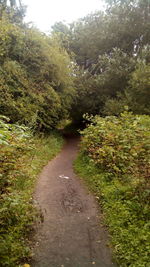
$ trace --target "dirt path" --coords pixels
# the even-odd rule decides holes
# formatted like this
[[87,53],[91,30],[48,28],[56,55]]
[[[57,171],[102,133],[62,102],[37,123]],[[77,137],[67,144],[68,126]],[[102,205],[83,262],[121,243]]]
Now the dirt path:
[[110,267],[115,266],[112,261],[109,249],[106,245],[107,241],[107,236],[103,227],[99,227],[98,209],[93,196],[88,191],[82,183],[73,172],[72,163],[76,156],[77,150],[77,139],[71,139],[70,137],[62,152],[45,167],[36,186],[35,198],[42,210],[44,215],[44,221],[37,231],[35,238],[37,245],[34,250],[35,255],[34,260],[31,264],[32,267],[82,267],[89,266]]

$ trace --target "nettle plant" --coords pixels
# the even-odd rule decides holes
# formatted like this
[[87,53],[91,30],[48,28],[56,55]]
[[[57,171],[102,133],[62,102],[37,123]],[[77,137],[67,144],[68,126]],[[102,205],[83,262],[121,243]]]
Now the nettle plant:
[[115,175],[136,174],[137,178],[142,176],[147,178],[149,174],[148,172],[150,163],[150,155],[149,151],[150,147],[150,117],[145,115],[139,116],[132,115],[132,113],[125,111],[119,116],[121,117],[110,116],[103,118],[98,116],[92,117],[84,116],[91,122],[85,130],[81,132],[83,137],[81,145],[82,151],[89,155],[91,159],[99,166],[103,169],[109,172],[114,176]]

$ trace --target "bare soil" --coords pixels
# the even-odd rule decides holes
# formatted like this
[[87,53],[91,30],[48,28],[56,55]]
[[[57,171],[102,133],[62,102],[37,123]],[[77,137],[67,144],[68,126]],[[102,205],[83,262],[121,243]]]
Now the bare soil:
[[34,256],[31,265],[33,267],[87,267],[91,266],[108,267],[116,266],[112,261],[110,248],[107,246],[108,238],[105,228],[100,223],[102,215],[101,215],[94,198],[79,178],[74,173],[72,165],[77,153],[78,138],[69,138],[61,153],[55,158],[43,169],[36,187],[35,195],[35,199],[43,213],[44,221],[37,228],[35,236],[36,245],[34,249]]

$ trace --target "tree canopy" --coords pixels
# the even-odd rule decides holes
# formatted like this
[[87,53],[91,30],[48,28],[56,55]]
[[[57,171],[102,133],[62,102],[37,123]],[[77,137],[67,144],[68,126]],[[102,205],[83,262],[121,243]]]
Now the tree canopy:
[[26,25],[18,25],[9,18],[8,14],[4,13],[0,20],[0,60],[1,64],[0,69],[0,90],[1,94],[0,107],[2,114],[9,117],[13,123],[16,122],[32,125],[41,130],[55,127],[60,119],[68,114],[74,93],[73,76],[74,68],[70,58],[66,51],[60,44],[56,36],[47,36],[36,29],[27,27]]
[[[150,114],[148,109],[149,101],[149,81],[145,78],[149,77],[149,64],[150,60],[149,56],[150,34],[150,2],[147,0],[135,0],[131,1],[125,0],[107,1],[107,8],[105,12],[100,11],[88,15],[69,25],[58,24],[53,29],[53,33],[60,31],[59,36],[64,47],[67,48],[64,39],[68,41],[70,53],[73,53],[75,59],[81,70],[79,75],[76,80],[76,84],[78,95],[73,105],[72,114],[76,121],[76,114],[81,119],[83,114],[87,112],[91,114],[99,114],[104,115],[113,113],[115,115],[119,114],[124,105],[129,105],[129,109],[136,113],[145,114]],[[140,77],[143,77],[144,84],[135,89],[138,86]],[[141,70],[146,70],[146,74]],[[117,111],[115,107],[118,107]]]
[[53,25],[51,34],[47,35],[41,32],[34,27],[30,27],[24,23],[23,18],[25,10],[23,4],[19,1],[1,1],[0,4],[0,69],[1,113],[9,117],[12,122],[16,122],[28,124],[34,124],[34,127],[41,130],[54,128],[61,119],[70,116],[77,122],[81,121],[84,113],[105,115],[109,114],[118,115],[123,109],[124,105],[128,105],[130,110],[138,114],[149,114],[149,80],[150,46],[149,42],[150,38],[150,4],[148,0],[135,0],[131,1],[125,0],[119,1],[106,1],[107,5],[105,12],[98,11],[76,21],[68,25],[62,22],[58,22]]

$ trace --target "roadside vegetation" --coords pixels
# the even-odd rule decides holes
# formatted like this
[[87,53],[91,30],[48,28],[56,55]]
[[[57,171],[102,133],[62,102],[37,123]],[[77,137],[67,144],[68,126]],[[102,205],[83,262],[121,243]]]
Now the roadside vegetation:
[[29,128],[13,124],[9,125],[7,117],[1,117],[0,122],[0,150],[1,148],[0,159],[1,164],[0,167],[0,189],[1,193],[0,202],[0,220],[1,224],[0,235],[0,249],[1,253],[0,266],[10,266],[14,267],[19,266],[20,261],[24,262],[31,256],[30,247],[31,245],[28,239],[29,235],[33,229],[33,224],[38,216],[38,212],[33,204],[32,196],[37,176],[48,161],[58,153],[62,147],[63,143],[63,138],[56,133],[50,133],[47,137],[40,135],[34,135]]
[[32,25],[24,22],[26,9],[22,1],[8,0],[0,0],[0,147],[0,167],[1,213],[0,218],[2,227],[0,231],[1,266],[19,266],[30,254],[28,235],[32,228],[32,224],[37,216],[32,200],[32,194],[36,178],[42,168],[62,147],[63,139],[56,133],[57,127],[62,129],[66,122],[74,122],[65,128],[65,136],[84,125],[89,124],[86,129],[82,132],[81,153],[76,163],[76,170],[87,179],[103,205],[106,221],[109,227],[116,256],[121,267],[149,267],[148,254],[149,248],[148,241],[150,233],[148,219],[150,193],[149,174],[149,153],[150,94],[150,0],[106,0],[106,10],[90,14],[68,25],[61,22],[54,23],[50,35],[43,33]]
[[102,118],[101,117],[87,118],[92,121],[87,128],[81,132],[82,137],[80,153],[75,163],[75,169],[78,174],[86,180],[90,187],[95,193],[103,210],[106,224],[108,225],[115,254],[119,266],[148,267],[150,263],[150,246],[149,242],[150,238],[149,224],[150,218],[150,183],[149,179],[150,173],[150,120],[149,116],[136,116],[127,112],[123,112],[119,118],[113,116]]

